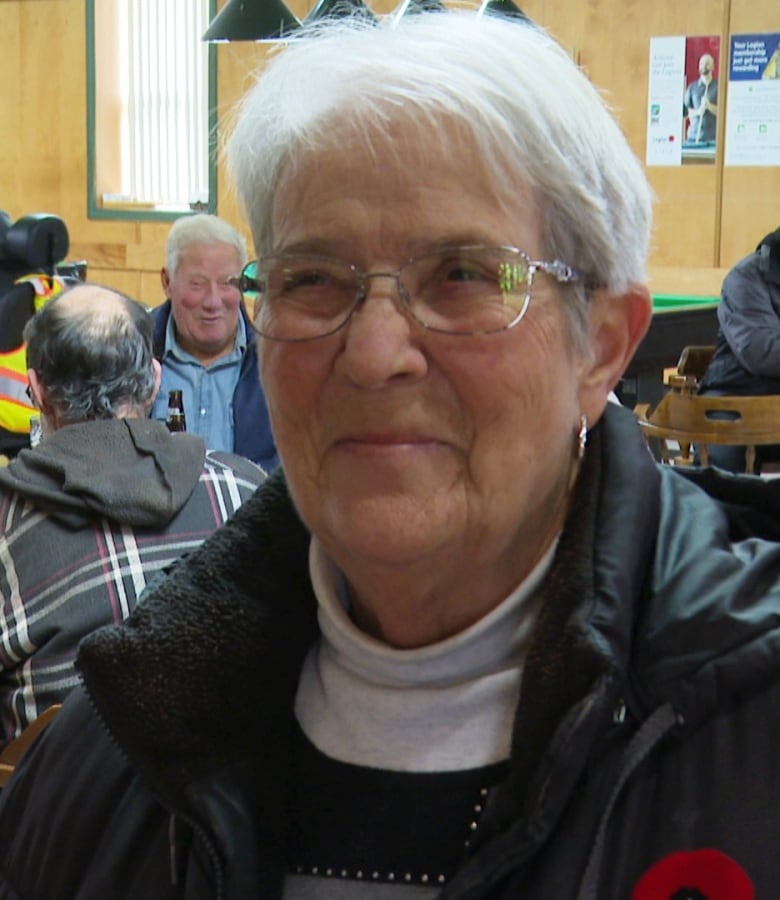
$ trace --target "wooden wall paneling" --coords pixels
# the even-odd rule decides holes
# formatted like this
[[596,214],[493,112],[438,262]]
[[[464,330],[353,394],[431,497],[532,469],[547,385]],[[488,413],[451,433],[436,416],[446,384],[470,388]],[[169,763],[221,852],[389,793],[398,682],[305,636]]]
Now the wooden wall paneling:
[[0,30],[3,46],[0,56],[0,98],[0,208],[16,219],[22,212],[21,192],[19,185],[22,142],[16,138],[22,127],[22,105],[19,84],[21,73],[22,42],[21,37],[21,12],[19,3],[0,3]]
[[[657,267],[687,267],[703,270],[702,277],[706,279],[706,270],[718,266],[719,198],[719,169],[722,152],[722,141],[715,163],[706,165],[685,164],[674,167],[646,166],[646,173],[656,195],[655,222],[650,262]],[[670,35],[721,35],[721,55],[725,37],[722,33],[725,0],[689,0],[684,4],[671,0],[657,0],[652,6],[641,4],[643,14],[634,16],[619,36],[620,41],[639,43],[642,75],[624,96],[626,102],[633,102],[642,114],[632,122],[635,129],[633,142],[641,159],[645,158],[649,50],[651,37]],[[619,85],[618,73],[614,72],[614,84]]]
[[159,305],[165,300],[160,281],[159,267],[154,271],[143,271],[139,273],[139,280],[138,297],[147,305],[151,307]]
[[141,273],[136,270],[112,268],[102,268],[96,264],[89,267],[89,281],[116,290],[134,299],[140,299]]
[[[3,43],[0,66],[3,79],[3,101],[0,105],[0,130],[3,146],[0,156],[3,207],[14,217],[35,211],[58,212],[70,166],[63,165],[63,159],[76,141],[83,122],[83,69],[84,37],[73,28],[81,4],[54,0],[39,0],[33,3],[0,3],[0,31]],[[66,43],[65,35],[72,36],[72,43]]]
[[649,266],[648,281],[653,293],[673,295],[719,297],[722,282],[727,273],[727,268],[717,267],[695,268],[684,266],[672,266],[655,264],[651,262]]
[[[86,208],[86,65],[85,4],[82,0],[0,0],[0,33],[4,37],[0,63],[2,94],[0,117],[0,207],[16,218],[29,212],[50,211],[65,219],[71,236],[71,258],[86,258],[92,276],[153,304],[160,301],[158,278],[169,224],[119,220],[88,220]],[[531,17],[552,32],[577,59],[613,107],[635,153],[644,160],[649,40],[655,35],[720,33],[724,57],[729,27],[733,32],[778,31],[777,0],[657,0],[651,4],[638,0],[518,0]],[[663,293],[708,293],[725,270],[777,224],[780,168],[720,168],[723,146],[716,166],[653,167],[647,172],[656,194],[656,222],[651,260],[651,288]],[[234,108],[269,51],[268,45],[233,43],[217,48],[219,138],[223,140]],[[248,234],[245,221],[221,162],[218,166],[218,212]],[[369,0],[370,7],[382,15],[393,12],[401,0]],[[289,0],[294,13],[304,18],[315,0]],[[477,0],[444,0],[451,6],[477,6]]]
[[250,256],[255,255],[246,218],[237,198],[234,187],[230,181],[223,161],[224,145],[239,103],[254,81],[271,51],[271,45],[238,42],[217,45],[218,117],[218,200],[219,214],[242,231],[246,238]]
[[[526,0],[520,5],[533,19],[550,31],[577,61],[606,98],[636,155],[645,161],[649,50],[651,37],[669,35],[722,34],[727,0],[691,0],[682,5],[675,0],[659,0],[651,5],[637,0],[595,0],[574,4],[567,0]],[[699,166],[685,165],[671,168],[646,167],[646,173],[655,194],[653,239],[651,245],[650,288],[659,293],[710,293],[713,281],[718,280],[719,175],[717,165]],[[693,273],[680,280],[681,272],[689,270]]]
[[129,269],[127,261],[127,244],[123,243],[116,244],[83,242],[71,239],[69,258],[86,260],[90,269]]
[[127,266],[139,271],[152,272],[158,272],[165,263],[165,243],[171,222],[159,223],[144,222],[140,224],[137,241],[127,247]]
[[95,196],[101,199],[104,194],[116,192],[121,182],[121,129],[122,113],[121,80],[118,68],[114,63],[116,56],[115,42],[121,28],[118,18],[119,8],[117,3],[107,3],[95,3],[94,10],[95,52],[95,83],[94,87],[95,121],[104,125],[110,123],[109,127],[96,128],[95,141]]
[[725,167],[723,181],[723,226],[721,238],[720,255],[723,264],[730,268],[733,264],[753,250],[764,235],[780,227],[780,167]]
[[3,96],[0,111],[0,206],[14,218],[34,212],[50,212],[64,218],[70,237],[69,259],[86,259],[90,279],[139,297],[143,279],[135,257],[142,241],[149,241],[156,255],[154,270],[160,269],[167,224],[87,219],[86,56],[85,9],[83,0],[1,0],[0,5],[0,34],[4,35],[0,60]]

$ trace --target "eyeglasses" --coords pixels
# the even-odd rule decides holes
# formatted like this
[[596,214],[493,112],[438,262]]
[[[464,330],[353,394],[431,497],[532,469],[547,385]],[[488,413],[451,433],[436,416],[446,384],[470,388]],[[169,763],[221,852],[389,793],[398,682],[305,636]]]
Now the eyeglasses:
[[292,342],[305,341],[327,336],[342,328],[367,296],[369,279],[390,278],[395,280],[401,302],[414,320],[426,329],[451,335],[486,335],[510,329],[521,321],[529,307],[534,278],[539,271],[563,284],[584,280],[584,273],[560,261],[534,261],[523,251],[513,247],[476,245],[444,248],[409,260],[396,271],[362,272],[356,267],[338,259],[311,254],[278,254],[250,262],[241,273],[230,280],[254,306],[253,324],[258,333],[272,340]]

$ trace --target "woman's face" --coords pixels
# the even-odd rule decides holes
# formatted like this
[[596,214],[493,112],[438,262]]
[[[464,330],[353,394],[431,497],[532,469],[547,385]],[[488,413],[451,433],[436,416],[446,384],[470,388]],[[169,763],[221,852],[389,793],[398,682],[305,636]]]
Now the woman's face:
[[[576,436],[583,408],[579,394],[584,364],[568,338],[562,305],[571,301],[549,277],[539,276],[526,317],[510,331],[478,337],[451,336],[426,331],[403,313],[393,279],[371,278],[368,297],[344,328],[331,336],[296,344],[261,340],[262,375],[278,447],[294,500],[303,518],[343,570],[361,602],[369,606],[383,584],[406,584],[441,599],[444,619],[462,603],[457,629],[502,600],[532,567],[561,528],[576,463]],[[394,152],[378,158],[342,143],[326,154],[299,156],[280,181],[272,218],[275,247],[278,252],[302,251],[338,257],[365,271],[394,271],[408,259],[442,244],[510,244],[538,259],[541,252],[539,221],[532,197],[520,183],[510,200],[497,196],[474,151],[460,141],[444,154],[441,143],[430,150],[399,130],[394,134]],[[382,618],[378,610],[368,610],[367,618]]]

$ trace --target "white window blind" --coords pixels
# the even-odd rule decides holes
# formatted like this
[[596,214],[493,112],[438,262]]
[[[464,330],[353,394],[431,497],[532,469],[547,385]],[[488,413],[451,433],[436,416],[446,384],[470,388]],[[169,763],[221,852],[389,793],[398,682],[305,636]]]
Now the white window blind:
[[120,24],[120,89],[123,107],[121,145],[122,193],[140,203],[152,203],[157,207],[186,208],[193,202],[208,202],[209,179],[208,98],[208,45],[201,40],[209,19],[209,0],[119,0]]

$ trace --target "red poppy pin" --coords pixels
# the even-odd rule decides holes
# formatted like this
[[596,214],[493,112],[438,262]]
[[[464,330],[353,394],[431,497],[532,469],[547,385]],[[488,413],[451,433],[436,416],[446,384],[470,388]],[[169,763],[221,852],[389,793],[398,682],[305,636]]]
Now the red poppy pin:
[[701,849],[688,852],[675,852],[661,859],[645,872],[633,890],[630,900],[755,900],[753,885],[745,872],[732,858],[717,850],[711,849]]

